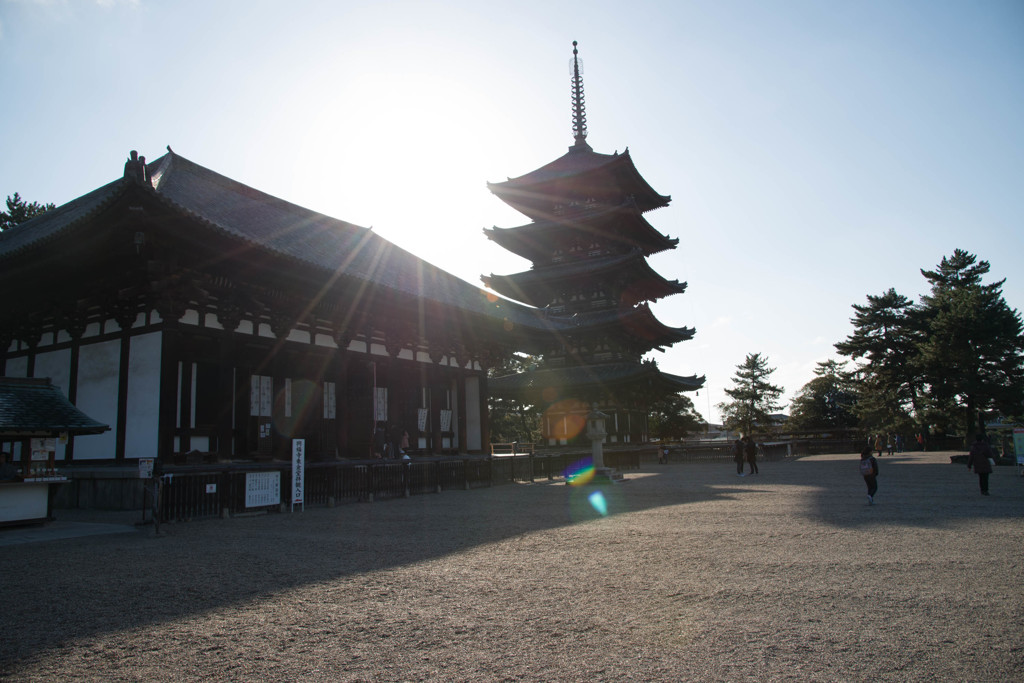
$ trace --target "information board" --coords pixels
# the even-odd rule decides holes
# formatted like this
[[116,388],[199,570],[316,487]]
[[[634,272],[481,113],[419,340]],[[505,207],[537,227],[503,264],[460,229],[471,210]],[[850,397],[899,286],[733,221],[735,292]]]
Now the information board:
[[280,505],[280,472],[250,472],[246,474],[245,504],[247,508],[276,505]]

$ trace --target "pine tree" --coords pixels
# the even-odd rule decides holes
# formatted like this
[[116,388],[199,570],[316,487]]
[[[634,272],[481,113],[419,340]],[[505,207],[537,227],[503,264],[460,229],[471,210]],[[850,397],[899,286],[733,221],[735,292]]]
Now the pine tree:
[[683,393],[674,393],[653,403],[650,409],[648,425],[650,436],[661,439],[682,438],[689,434],[703,431],[706,427],[706,423],[702,416],[696,411],[693,401]]
[[766,429],[771,425],[771,416],[782,407],[777,401],[785,389],[774,385],[768,381],[775,368],[768,368],[767,359],[757,353],[747,355],[743,364],[737,366],[737,372],[733,379],[734,387],[724,391],[733,401],[718,404],[726,429],[739,429],[745,434],[751,434],[756,425]]
[[845,364],[831,360],[817,363],[817,367],[814,372],[816,376],[802,388],[792,403],[787,427],[794,430],[831,430],[855,427],[858,422],[856,411],[858,399],[856,384],[849,373],[845,371]]
[[952,406],[961,413],[958,426],[969,436],[975,429],[983,432],[987,413],[999,413],[1006,417],[1021,416],[1024,399],[1024,328],[1019,312],[1009,307],[1002,294],[1003,280],[985,285],[981,279],[990,271],[990,263],[958,248],[951,257],[944,257],[935,271],[921,271],[932,287],[930,294],[923,296],[918,310],[928,333],[920,345],[921,364],[935,406]]
[[857,411],[863,425],[884,430],[902,428],[913,414],[921,418],[923,380],[920,358],[920,345],[924,337],[921,318],[912,301],[890,288],[880,296],[867,295],[867,305],[853,305],[855,314],[851,321],[855,331],[845,340],[834,345],[839,353],[861,362],[853,372],[859,384]]
[[55,208],[55,205],[51,203],[41,205],[37,202],[26,203],[16,191],[13,196],[8,196],[6,200],[7,212],[0,212],[0,232],[26,221],[32,218]]

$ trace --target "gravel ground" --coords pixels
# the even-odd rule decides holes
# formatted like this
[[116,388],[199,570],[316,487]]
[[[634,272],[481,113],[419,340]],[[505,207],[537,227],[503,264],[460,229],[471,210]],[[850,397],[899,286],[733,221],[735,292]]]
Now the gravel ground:
[[[759,476],[738,478],[731,462],[648,465],[617,486],[575,487],[543,482],[262,516],[164,525],[161,530],[34,543],[0,548],[2,582],[1,681],[856,681],[1024,681],[1024,481],[1009,467],[996,468],[990,497],[979,496],[976,477],[949,462],[949,452],[882,457],[878,503],[869,507],[854,455],[819,456],[762,465]],[[89,514],[66,512],[61,519],[87,519]]]

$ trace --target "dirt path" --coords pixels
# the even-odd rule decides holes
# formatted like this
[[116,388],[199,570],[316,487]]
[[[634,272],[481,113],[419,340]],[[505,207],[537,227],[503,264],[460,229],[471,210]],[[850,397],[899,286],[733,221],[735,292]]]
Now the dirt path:
[[627,474],[628,483],[601,489],[544,482],[268,516],[167,525],[157,538],[151,531],[0,547],[3,639],[0,643],[1,681],[513,681],[827,681],[1022,680],[1024,674],[1024,481],[1009,467],[997,468],[990,497],[979,496],[976,478],[939,452],[882,458],[878,503],[869,507],[853,456],[822,456],[782,463],[763,463],[760,476],[736,478],[731,461],[657,466]]

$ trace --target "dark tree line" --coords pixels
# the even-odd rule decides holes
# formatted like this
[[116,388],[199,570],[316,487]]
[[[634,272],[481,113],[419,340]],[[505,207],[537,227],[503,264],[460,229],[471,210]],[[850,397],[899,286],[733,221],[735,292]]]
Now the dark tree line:
[[1024,338],[1021,314],[1008,306],[1001,291],[1005,280],[985,283],[991,264],[963,250],[957,250],[932,270],[920,270],[931,290],[916,303],[891,288],[879,295],[868,295],[866,304],[853,304],[852,334],[834,346],[839,354],[850,359],[852,367],[832,361],[820,364],[815,379],[804,386],[791,408],[790,427],[798,429],[831,429],[856,426],[875,431],[900,431],[927,434],[934,431],[972,435],[993,418],[1018,419],[1024,416]]

